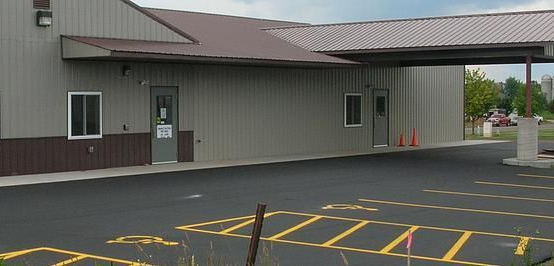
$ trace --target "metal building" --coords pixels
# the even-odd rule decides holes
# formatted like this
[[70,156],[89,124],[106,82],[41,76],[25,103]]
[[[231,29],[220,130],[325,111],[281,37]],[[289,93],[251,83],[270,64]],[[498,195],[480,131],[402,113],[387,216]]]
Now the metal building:
[[[349,24],[319,25],[167,10],[142,8],[127,0],[1,0],[0,9],[0,175],[9,175],[79,170],[173,162],[222,160],[285,155],[375,151],[395,145],[399,134],[417,128],[422,144],[463,140],[463,99],[464,65],[469,60],[491,60],[511,62],[532,50],[536,62],[550,60],[554,52],[552,27],[536,29],[547,37],[502,30],[523,28],[515,24],[540,26],[554,19],[553,12],[520,13],[389,21]],[[497,33],[497,38],[478,30],[484,28]],[[455,34],[449,27],[464,29],[465,33]],[[495,57],[483,56],[494,52],[498,52]],[[509,27],[502,21],[513,21]]]

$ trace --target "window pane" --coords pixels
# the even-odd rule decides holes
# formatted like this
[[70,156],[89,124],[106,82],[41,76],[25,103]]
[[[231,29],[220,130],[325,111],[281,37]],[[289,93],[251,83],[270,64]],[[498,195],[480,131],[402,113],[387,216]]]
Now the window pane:
[[82,136],[84,135],[83,116],[84,115],[83,108],[83,101],[84,96],[80,95],[72,95],[71,98],[71,135],[74,136]]
[[353,124],[357,124],[357,125],[361,124],[361,97],[359,96],[354,96],[353,109]]
[[87,95],[86,98],[86,135],[100,135],[100,96],[96,95]]
[[386,112],[387,114],[386,108],[386,97],[382,96],[378,96],[376,100],[376,115],[379,117],[386,117]]
[[361,102],[361,96],[357,95],[347,95],[346,98],[346,125],[361,125],[361,107],[362,109]]
[[172,96],[168,95],[163,95],[165,96],[157,96],[157,124],[167,125],[171,125],[173,120],[172,116],[173,112],[172,111]]

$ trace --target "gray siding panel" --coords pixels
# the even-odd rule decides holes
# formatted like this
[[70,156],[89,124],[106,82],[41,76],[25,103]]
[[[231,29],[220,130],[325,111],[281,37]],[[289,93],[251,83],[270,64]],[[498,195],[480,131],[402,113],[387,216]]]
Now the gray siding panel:
[[464,66],[448,66],[446,67],[419,67],[397,68],[371,68],[372,82],[376,87],[390,89],[391,95],[391,143],[397,143],[399,134],[403,131],[406,136],[411,136],[411,128],[417,128],[421,144],[427,144],[462,140],[463,136],[464,98],[463,94]]
[[53,23],[52,27],[45,28],[37,27],[35,11],[32,7],[32,1],[14,0],[1,0],[0,4],[1,38],[30,40],[43,42],[47,41],[58,42],[61,35],[70,35],[143,40],[177,42],[191,42],[189,40],[119,0],[52,0]]

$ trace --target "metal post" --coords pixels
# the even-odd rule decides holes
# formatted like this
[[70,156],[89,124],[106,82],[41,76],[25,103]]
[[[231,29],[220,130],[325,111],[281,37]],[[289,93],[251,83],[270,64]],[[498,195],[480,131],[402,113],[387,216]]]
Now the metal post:
[[257,209],[256,216],[252,233],[248,254],[246,266],[254,266],[255,264],[257,253],[260,238],[262,229],[265,212],[266,208],[266,204],[259,203]]
[[532,112],[532,76],[531,78],[532,72],[532,60],[531,56],[527,56],[526,59],[526,116],[527,118],[531,118],[533,117]]

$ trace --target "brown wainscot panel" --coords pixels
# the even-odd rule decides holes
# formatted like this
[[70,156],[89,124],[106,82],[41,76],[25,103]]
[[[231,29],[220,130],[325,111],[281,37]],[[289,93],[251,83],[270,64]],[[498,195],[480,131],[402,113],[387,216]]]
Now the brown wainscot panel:
[[194,135],[193,131],[181,131],[179,132],[178,141],[178,158],[179,162],[190,162],[194,161]]
[[[69,140],[65,137],[31,138],[27,139],[6,139],[0,140],[0,176],[32,174],[97,169],[151,164],[151,152],[150,133],[135,134],[104,135],[102,139],[92,140]],[[89,147],[93,147],[93,151],[89,153]]]

